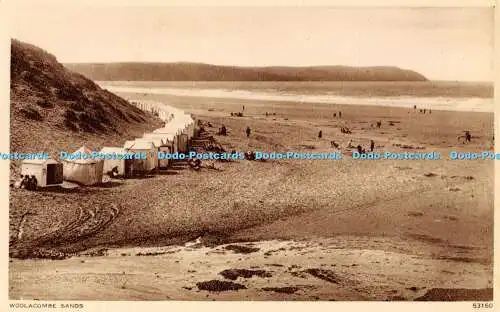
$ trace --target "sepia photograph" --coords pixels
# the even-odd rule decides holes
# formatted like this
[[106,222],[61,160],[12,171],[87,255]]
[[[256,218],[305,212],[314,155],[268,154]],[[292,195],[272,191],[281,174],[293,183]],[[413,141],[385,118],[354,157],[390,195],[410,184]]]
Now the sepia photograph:
[[0,161],[9,164],[8,295],[11,304],[32,301],[392,301],[478,302],[478,308],[493,308],[494,195],[495,161],[500,160],[494,144],[494,7],[185,6],[119,5],[41,5],[15,8],[9,11],[10,79],[10,150],[3,150]]

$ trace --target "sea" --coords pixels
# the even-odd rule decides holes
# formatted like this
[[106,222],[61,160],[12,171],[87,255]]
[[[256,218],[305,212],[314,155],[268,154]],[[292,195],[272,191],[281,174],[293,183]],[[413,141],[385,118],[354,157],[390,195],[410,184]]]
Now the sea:
[[232,99],[299,102],[304,104],[313,103],[357,105],[368,105],[412,108],[416,106],[423,109],[482,112],[494,112],[493,84],[481,82],[354,82],[211,82],[195,82],[187,81],[183,82],[133,81],[98,81],[99,85],[111,92],[118,93],[127,93],[156,94],[187,97],[201,97],[221,99]]

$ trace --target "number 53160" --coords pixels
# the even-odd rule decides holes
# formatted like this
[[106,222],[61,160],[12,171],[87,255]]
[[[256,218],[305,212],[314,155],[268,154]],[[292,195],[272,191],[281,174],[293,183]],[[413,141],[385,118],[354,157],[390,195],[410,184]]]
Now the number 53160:
[[493,303],[491,302],[488,302],[484,303],[473,303],[473,308],[477,309],[482,308],[493,308]]

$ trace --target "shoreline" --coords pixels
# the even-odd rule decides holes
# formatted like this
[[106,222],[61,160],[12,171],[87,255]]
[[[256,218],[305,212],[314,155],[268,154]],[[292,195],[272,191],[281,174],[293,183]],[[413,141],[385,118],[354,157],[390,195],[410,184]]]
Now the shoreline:
[[[102,85],[101,87],[117,94],[131,94],[135,95],[146,94],[162,96],[183,97],[201,98],[209,100],[233,100],[253,102],[258,101],[264,101],[307,104],[314,104],[344,106],[365,106],[412,109],[415,104],[418,109],[423,109],[437,111],[479,113],[494,113],[493,98],[442,97],[380,97],[372,102],[371,98],[356,96],[349,96],[335,95],[333,99],[331,95],[315,95],[299,94],[277,95],[260,91],[255,92],[243,90],[240,92],[251,92],[255,94],[247,95],[236,95],[240,90],[218,90],[228,94],[211,95],[207,93],[213,93],[211,89],[196,90],[197,94],[193,94],[188,91],[180,93],[174,91],[185,89],[179,88],[169,92],[159,89],[151,88],[113,87],[115,86]],[[427,101],[434,101],[440,99],[448,101],[453,100],[458,102],[466,100],[473,101],[481,101],[488,103],[488,107],[480,107],[474,108],[470,107],[461,108],[458,106],[454,108],[440,107],[441,103],[432,105],[427,103],[421,103]],[[472,103],[466,105],[480,105],[477,103]],[[404,103],[397,103],[403,99]],[[294,99],[295,96],[302,99]],[[352,103],[347,103],[346,101],[352,101]],[[461,105],[456,103],[453,105]]]

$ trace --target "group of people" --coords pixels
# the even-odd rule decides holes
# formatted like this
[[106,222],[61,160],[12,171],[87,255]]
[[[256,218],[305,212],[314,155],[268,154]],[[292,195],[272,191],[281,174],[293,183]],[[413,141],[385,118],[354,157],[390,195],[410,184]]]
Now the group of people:
[[[217,134],[219,135],[226,136],[227,134],[227,129],[225,125],[223,123],[222,125],[219,129],[219,130]],[[248,125],[246,129],[246,136],[249,137],[251,133],[251,129]]]
[[[361,154],[365,154],[366,152],[366,150],[360,145],[358,145],[357,148],[357,152]],[[372,139],[370,142],[370,152],[373,152],[375,145],[374,141]]]
[[341,127],[341,133],[347,134],[351,134],[352,133],[351,130],[347,127]]
[[[427,110],[425,108],[423,109],[419,109],[419,112],[425,114]],[[415,106],[414,104],[414,110],[418,109],[417,108],[416,104]],[[432,112],[430,108],[428,111],[429,111],[429,114],[433,113]]]
[[20,178],[14,185],[16,188],[21,188],[29,190],[36,190],[38,185],[38,182],[35,176],[33,175],[21,175]]
[[[367,153],[366,152],[366,151],[362,146],[358,144],[356,148],[358,153],[363,154]],[[370,152],[373,152],[375,147],[375,142],[372,140],[370,140]],[[347,145],[348,150],[349,149],[353,148],[352,141],[353,140],[350,140]]]
[[[341,118],[342,118],[342,113],[340,110],[338,113],[338,117]],[[337,115],[337,113],[333,113],[333,114],[334,119]]]

